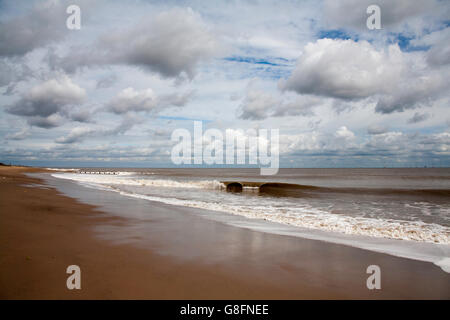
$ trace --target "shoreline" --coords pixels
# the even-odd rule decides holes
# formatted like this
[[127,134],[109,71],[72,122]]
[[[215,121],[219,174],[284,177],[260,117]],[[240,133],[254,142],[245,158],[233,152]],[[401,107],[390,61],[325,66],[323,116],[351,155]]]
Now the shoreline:
[[[138,201],[144,199],[157,207],[166,204],[176,211],[188,212],[204,218],[222,222],[229,225],[250,230],[280,235],[298,237],[305,239],[318,240],[336,244],[340,244],[357,248],[387,254],[398,257],[434,263],[443,270],[450,273],[450,245],[442,243],[436,243],[435,238],[422,241],[415,240],[411,241],[405,241],[404,237],[416,236],[416,230],[413,225],[409,225],[410,228],[398,228],[399,221],[390,224],[391,230],[386,233],[385,228],[390,229],[384,224],[377,235],[376,225],[366,219],[366,224],[350,230],[348,227],[338,231],[334,229],[333,214],[330,221],[322,220],[325,224],[318,226],[306,227],[306,221],[285,219],[279,215],[275,218],[260,211],[256,213],[245,211],[236,212],[229,207],[221,207],[222,203],[195,201],[191,202],[182,197],[160,197],[156,195],[148,195],[139,191],[129,191],[118,188],[107,188],[105,193],[105,188],[95,183],[91,185],[89,180],[86,186],[82,180],[68,176],[63,173],[49,173],[35,176],[44,180],[49,184],[66,191],[66,195],[97,206],[103,204],[93,199],[85,201],[91,197],[82,192],[73,192],[74,187],[82,185],[106,196],[112,192],[117,193],[117,199],[121,198],[119,205],[127,198],[132,198]],[[210,177],[209,184],[204,189],[211,190],[211,183],[216,190],[216,182],[221,182],[217,176],[221,173],[215,172],[216,177]],[[110,212],[114,211],[117,216],[123,216],[125,212],[118,211],[113,207],[106,205],[105,211]],[[123,172],[112,171],[108,174],[122,174]],[[331,222],[332,231],[325,226],[331,226],[326,222]],[[354,221],[354,226],[358,226],[361,222]],[[163,186],[165,179],[157,182]],[[392,230],[401,232],[394,235]],[[254,194],[252,189],[247,195]],[[238,177],[232,181],[240,181]],[[68,187],[62,181],[67,181]],[[152,170],[152,174],[159,173]],[[186,172],[179,172],[183,176]],[[132,208],[134,203],[129,203]],[[189,183],[185,187],[190,188]],[[386,219],[384,223],[389,223]]]
[[[101,208],[79,202],[62,194],[53,188],[45,189],[35,185],[42,185],[41,180],[24,176],[24,172],[45,172],[46,170],[27,167],[0,167],[1,209],[0,242],[1,251],[0,272],[0,299],[306,299],[376,299],[380,298],[395,299],[450,299],[450,276],[432,264],[325,242],[263,233],[225,225],[221,223],[188,216],[174,218],[170,221],[159,219],[160,225],[146,224],[146,232],[161,237],[157,228],[175,228],[182,242],[172,244],[182,247],[191,234],[182,225],[188,222],[196,223],[197,230],[204,230],[198,243],[194,242],[189,249],[194,251],[196,246],[210,246],[209,250],[223,250],[223,254],[234,252],[229,261],[222,260],[218,263],[205,263],[202,258],[185,261],[162,255],[154,250],[131,244],[119,244],[95,236],[95,228],[112,225],[115,232],[127,230],[128,219],[103,212]],[[380,264],[383,273],[382,290],[369,290],[365,287],[367,276],[365,267],[375,262]],[[64,269],[71,264],[80,265],[82,272],[82,289],[70,291],[65,287],[67,276]],[[226,243],[226,247],[218,247],[218,243]]]

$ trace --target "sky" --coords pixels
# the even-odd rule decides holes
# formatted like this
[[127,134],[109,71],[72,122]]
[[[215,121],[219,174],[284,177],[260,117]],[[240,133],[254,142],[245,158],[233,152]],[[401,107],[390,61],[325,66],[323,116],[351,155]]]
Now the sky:
[[[0,162],[51,167],[101,166],[120,167],[171,167],[172,133],[181,127],[193,131],[194,121],[202,121],[204,129],[213,128],[220,130],[279,129],[280,167],[450,167],[450,2],[445,0],[406,0],[240,1],[161,1],[49,0],[43,1],[0,1]],[[367,6],[374,4],[380,7],[381,29],[367,28]],[[68,5],[78,5],[81,13],[81,29],[67,29]]]

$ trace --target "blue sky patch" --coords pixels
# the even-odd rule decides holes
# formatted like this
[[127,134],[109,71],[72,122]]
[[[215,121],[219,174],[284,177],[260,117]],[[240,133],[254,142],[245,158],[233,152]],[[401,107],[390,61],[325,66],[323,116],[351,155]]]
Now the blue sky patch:
[[415,46],[411,45],[411,40],[413,40],[417,38],[413,36],[408,36],[401,34],[393,34],[394,38],[391,43],[397,43],[402,51],[406,52],[421,51],[426,51],[430,49],[430,46],[422,45],[424,46]]
[[[342,30],[336,29],[332,30],[321,30],[317,33],[317,37],[320,39],[328,38],[329,39],[340,39],[345,40],[352,39],[352,38],[349,34]],[[357,38],[353,40],[357,41],[359,39]]]
[[[282,66],[284,65],[267,59],[259,58],[244,56],[232,56],[230,57],[225,57],[224,60],[234,62],[235,62],[264,65],[275,66]],[[287,61],[287,59],[281,58],[276,58],[277,60],[286,61]]]

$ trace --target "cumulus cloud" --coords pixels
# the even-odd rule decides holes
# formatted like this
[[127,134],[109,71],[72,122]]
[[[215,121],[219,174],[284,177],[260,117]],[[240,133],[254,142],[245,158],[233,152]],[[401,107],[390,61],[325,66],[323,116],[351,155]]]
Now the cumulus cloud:
[[86,66],[112,64],[123,64],[137,66],[158,73],[164,77],[180,77],[184,75],[193,78],[197,65],[214,55],[218,48],[218,42],[204,23],[199,15],[189,8],[185,9],[176,8],[161,13],[153,18],[146,19],[134,27],[125,31],[108,34],[100,37],[93,49],[85,48],[75,49],[71,55],[57,62],[68,71],[73,71],[79,67]]
[[21,56],[35,49],[43,46],[62,38],[67,31],[65,24],[66,15],[65,8],[58,1],[39,2],[28,14],[11,18],[5,21],[0,21],[0,56],[6,57]]
[[131,111],[138,112],[142,111],[149,112],[156,112],[161,110],[161,109],[173,106],[181,107],[188,103],[189,100],[192,95],[192,91],[184,94],[172,94],[157,96],[151,88],[139,91],[131,87],[129,87],[120,92],[109,102],[107,107],[109,111],[118,114],[123,114]]
[[[0,144],[0,154],[7,159],[77,159],[154,160],[149,157],[159,147],[169,153],[166,134],[176,126],[190,126],[189,119],[209,119],[221,126],[257,127],[263,125],[280,128],[282,159],[293,159],[292,165],[303,165],[302,156],[313,157],[309,165],[339,165],[353,157],[352,166],[366,165],[378,157],[391,157],[389,164],[395,164],[396,159],[426,159],[442,159],[447,165],[450,154],[448,133],[434,135],[429,132],[448,131],[449,120],[445,113],[448,102],[448,88],[450,28],[443,18],[449,19],[448,1],[381,0],[376,3],[365,0],[275,3],[238,2],[230,6],[190,3],[194,9],[178,8],[159,2],[129,1],[125,4],[98,2],[82,6],[82,31],[66,31],[64,9],[59,15],[54,8],[65,7],[66,0],[47,2],[17,5],[12,1],[2,3],[0,22],[0,84],[2,96],[0,123],[4,144]],[[370,3],[381,6],[382,30],[370,31],[366,28],[366,8]],[[76,72],[76,83],[64,76],[53,78],[54,72]],[[317,39],[327,37],[349,37],[355,40]],[[253,78],[259,78],[257,86],[244,86]],[[415,134],[402,133],[408,122]],[[222,53],[221,48],[227,48],[227,57],[212,59]],[[317,162],[317,159],[338,159],[338,162]],[[96,18],[93,24],[84,17],[94,14]],[[193,104],[191,87],[199,97]],[[40,130],[31,126],[43,128],[61,127],[56,130]],[[152,117],[163,111],[167,117]],[[126,16],[118,19],[116,14],[126,12]],[[15,16],[19,11],[28,13],[24,16]],[[8,123],[17,118],[22,118],[16,124]],[[29,123],[22,131],[23,122]],[[425,121],[434,115],[433,121]]]
[[345,126],[342,126],[336,131],[335,136],[338,138],[342,138],[347,140],[348,139],[352,139],[355,137],[354,133]]
[[44,82],[33,87],[27,92],[17,101],[6,108],[7,112],[16,115],[28,117],[29,123],[36,126],[47,128],[52,127],[57,125],[59,121],[56,116],[65,107],[81,103],[86,98],[85,90],[73,83],[69,77],[64,75]]
[[397,45],[391,45],[385,50],[378,50],[371,44],[365,41],[356,42],[352,40],[328,39],[321,39],[306,45],[296,67],[289,78],[278,83],[281,90],[288,91],[293,91],[300,94],[309,94],[327,97],[345,101],[358,100],[369,98],[377,101],[375,111],[381,113],[401,112],[407,109],[412,109],[430,105],[443,93],[449,88],[447,82],[439,72],[428,69],[420,54],[413,54],[403,53]]
[[377,50],[369,43],[365,41],[356,42],[352,40],[326,39],[320,39],[315,42],[306,44],[303,53],[299,59],[296,67],[291,76],[285,81],[280,82],[280,89],[294,91],[301,94],[312,94],[343,99],[359,99],[367,97],[385,90],[393,83],[399,80],[403,67],[402,54],[397,45],[390,46],[387,52]]
[[117,114],[125,113],[129,111],[153,111],[157,106],[156,100],[156,96],[152,89],[148,89],[140,91],[138,91],[130,87],[125,89],[120,92],[110,101],[109,106],[109,110]]

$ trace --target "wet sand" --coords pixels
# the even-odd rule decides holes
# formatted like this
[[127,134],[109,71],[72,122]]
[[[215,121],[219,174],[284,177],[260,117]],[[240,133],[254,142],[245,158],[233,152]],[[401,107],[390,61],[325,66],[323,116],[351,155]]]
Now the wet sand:
[[[63,195],[55,189],[36,187],[44,181],[24,176],[23,172],[40,172],[39,168],[0,167],[0,299],[306,299],[450,299],[450,275],[431,263],[410,260],[336,244],[253,231],[190,215],[178,213],[174,206],[155,206],[153,212],[146,212],[152,219],[141,226],[147,236],[128,242],[115,241],[106,234],[127,232],[131,226],[139,226],[139,221],[116,216]],[[366,267],[373,264],[379,265],[382,272],[382,290],[368,290],[366,286]],[[66,285],[66,267],[73,264],[79,265],[82,271],[81,290],[67,290]]]

